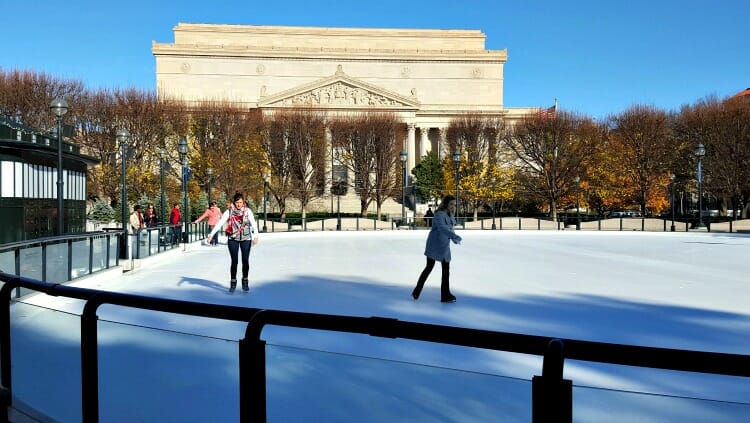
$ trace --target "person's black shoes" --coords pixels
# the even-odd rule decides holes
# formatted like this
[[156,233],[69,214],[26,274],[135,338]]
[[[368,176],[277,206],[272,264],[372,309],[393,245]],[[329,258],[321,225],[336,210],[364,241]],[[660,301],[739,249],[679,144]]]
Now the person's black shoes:
[[242,281],[242,289],[244,292],[248,292],[249,290],[249,282],[247,278],[243,278]]
[[235,291],[237,283],[237,280],[235,279],[231,279],[230,281],[230,285],[229,292],[232,293]]
[[441,296],[441,302],[446,303],[451,303],[456,302],[456,297],[453,295],[449,293]]

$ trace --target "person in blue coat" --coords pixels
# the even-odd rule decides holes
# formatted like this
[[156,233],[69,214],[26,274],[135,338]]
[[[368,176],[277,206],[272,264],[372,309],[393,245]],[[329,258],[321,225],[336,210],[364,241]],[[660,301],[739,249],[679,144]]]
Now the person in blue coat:
[[419,277],[417,284],[412,293],[413,300],[417,300],[429,275],[434,267],[436,261],[440,261],[442,266],[441,295],[441,302],[456,302],[456,297],[450,292],[449,281],[449,271],[451,258],[450,243],[460,244],[462,238],[453,231],[456,221],[454,216],[456,207],[456,200],[454,196],[446,195],[442,201],[434,215],[432,225],[427,238],[425,250],[426,261],[426,265]]

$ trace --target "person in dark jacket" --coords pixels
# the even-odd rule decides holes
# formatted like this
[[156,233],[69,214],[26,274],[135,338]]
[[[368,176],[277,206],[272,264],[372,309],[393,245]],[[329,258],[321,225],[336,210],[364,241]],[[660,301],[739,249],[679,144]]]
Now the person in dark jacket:
[[441,302],[456,302],[456,297],[450,292],[449,281],[449,272],[451,258],[450,243],[460,244],[462,238],[454,232],[453,228],[456,224],[455,215],[456,201],[455,197],[449,195],[444,197],[433,218],[433,223],[427,238],[425,250],[426,261],[426,265],[419,277],[417,284],[412,293],[413,300],[418,299],[425,283],[434,266],[436,261],[440,261],[442,268],[441,293]]
[[432,222],[434,215],[433,211],[432,211],[431,207],[428,207],[427,211],[425,213],[424,217],[426,221],[428,227],[430,227],[432,226]]
[[157,226],[159,219],[154,210],[154,205],[149,203],[146,208],[146,210],[143,216],[146,227],[153,227]]

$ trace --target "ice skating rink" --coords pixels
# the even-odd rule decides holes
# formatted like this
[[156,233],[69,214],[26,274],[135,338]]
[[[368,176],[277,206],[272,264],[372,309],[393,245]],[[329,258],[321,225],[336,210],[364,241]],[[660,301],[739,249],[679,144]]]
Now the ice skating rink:
[[[418,302],[409,295],[425,262],[423,252],[427,231],[332,232],[263,234],[251,254],[250,293],[228,293],[229,261],[226,246],[191,245],[188,251],[176,251],[151,258],[137,270],[121,276],[80,280],[75,286],[201,302],[344,315],[393,317],[404,320],[592,341],[745,354],[750,354],[750,283],[750,236],[733,234],[563,231],[460,231],[464,243],[452,246],[451,287],[458,300],[455,304],[439,303],[440,266],[435,267]],[[541,372],[540,357],[347,334],[269,327],[262,332],[268,343],[269,421],[530,421],[530,377]],[[104,305],[99,311],[101,421],[238,421],[237,340],[244,336],[244,323],[164,314]],[[599,365],[568,361],[564,375],[574,381],[574,422],[693,421],[732,422],[750,414],[750,380]],[[14,394],[50,416],[66,421],[76,421],[80,396],[79,320],[82,304],[76,300],[36,295],[13,307]]]

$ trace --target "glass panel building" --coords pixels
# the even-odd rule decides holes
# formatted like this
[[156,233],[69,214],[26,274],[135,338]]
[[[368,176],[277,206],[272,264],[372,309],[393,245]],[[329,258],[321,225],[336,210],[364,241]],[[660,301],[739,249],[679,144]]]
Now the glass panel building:
[[[3,223],[0,227],[0,244],[55,235],[57,221],[57,140],[55,134],[47,134],[0,116],[0,219]],[[86,191],[87,167],[99,163],[95,158],[81,154],[79,146],[66,142],[63,137],[63,183],[64,227],[61,233],[78,233],[86,231]]]

